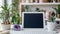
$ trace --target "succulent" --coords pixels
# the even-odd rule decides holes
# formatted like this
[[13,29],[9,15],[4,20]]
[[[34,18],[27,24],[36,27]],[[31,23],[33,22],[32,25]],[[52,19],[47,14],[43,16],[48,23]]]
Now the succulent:
[[53,11],[49,17],[49,20],[47,21],[51,22],[55,22],[55,13]]

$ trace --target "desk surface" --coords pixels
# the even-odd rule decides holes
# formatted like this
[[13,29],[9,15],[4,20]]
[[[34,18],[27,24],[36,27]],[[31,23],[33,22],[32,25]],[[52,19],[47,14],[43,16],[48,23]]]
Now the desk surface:
[[42,29],[23,29],[25,30],[18,31],[10,30],[10,34],[57,34],[57,33],[53,31],[49,31]]

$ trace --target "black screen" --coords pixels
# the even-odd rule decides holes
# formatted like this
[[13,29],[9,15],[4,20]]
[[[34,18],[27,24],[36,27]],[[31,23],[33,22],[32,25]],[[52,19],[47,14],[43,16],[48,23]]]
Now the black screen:
[[24,13],[24,28],[43,28],[43,13]]

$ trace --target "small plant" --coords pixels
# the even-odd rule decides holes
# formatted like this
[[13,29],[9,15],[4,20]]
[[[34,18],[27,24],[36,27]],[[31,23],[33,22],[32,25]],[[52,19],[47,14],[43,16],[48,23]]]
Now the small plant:
[[53,11],[49,17],[48,23],[49,22],[55,22],[55,13]]
[[59,5],[55,8],[53,8],[59,15],[60,13],[60,5]]
[[12,18],[11,21],[13,24],[20,24],[20,17],[18,7],[18,1],[17,0],[13,0],[12,2],[12,6],[11,17]]
[[24,11],[28,11],[29,7],[29,5],[26,5],[25,8],[26,10]]
[[55,31],[56,29],[56,25],[55,16],[55,12],[52,12],[49,17],[49,19],[47,23],[47,27],[48,31]]

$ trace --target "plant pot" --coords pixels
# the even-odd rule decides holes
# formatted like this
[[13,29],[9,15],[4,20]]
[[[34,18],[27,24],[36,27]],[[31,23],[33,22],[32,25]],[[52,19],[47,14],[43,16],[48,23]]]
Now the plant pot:
[[60,18],[60,14],[57,14],[56,17],[59,18]]
[[56,29],[56,24],[57,26],[56,22],[47,22],[47,27],[48,31],[55,31]]
[[10,30],[11,25],[10,24],[6,25],[8,24],[2,24],[2,30]]

